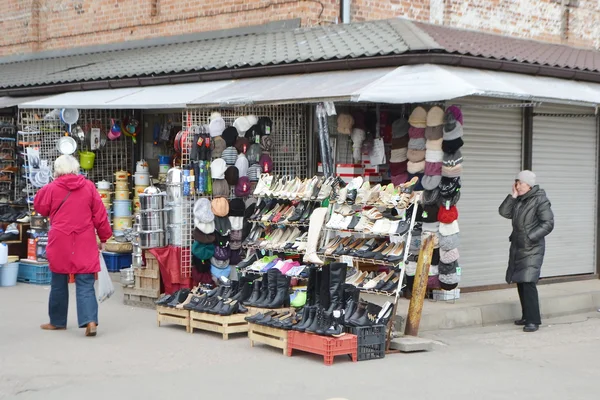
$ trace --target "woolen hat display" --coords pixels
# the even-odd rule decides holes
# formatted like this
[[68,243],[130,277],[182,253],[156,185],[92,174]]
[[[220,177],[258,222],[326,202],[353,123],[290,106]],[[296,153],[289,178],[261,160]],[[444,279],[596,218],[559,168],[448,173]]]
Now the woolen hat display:
[[443,109],[437,106],[434,106],[428,111],[427,116],[427,126],[430,127],[434,127],[443,125],[444,121],[444,114],[445,114]]
[[238,153],[236,148],[234,147],[228,147],[223,151],[222,155],[222,159],[225,160],[226,164],[229,165],[234,165],[237,159],[237,157]]
[[450,114],[451,115],[456,119],[456,121],[463,125],[463,115],[461,109],[457,107],[459,106],[451,105],[453,106],[449,106],[446,110],[446,115]]
[[458,139],[463,137],[464,133],[462,125],[458,124],[456,124],[455,128],[451,130],[445,130],[444,128],[443,135],[443,139],[447,141]]
[[407,157],[408,161],[415,162],[420,162],[425,160],[425,150],[418,150],[408,149],[407,153]]
[[251,187],[250,181],[248,177],[246,176],[240,178],[235,188],[235,195],[238,197],[245,197],[250,195]]
[[225,142],[222,137],[219,136],[212,139],[212,144],[213,148],[212,153],[212,158],[219,158],[221,157],[223,152],[227,147]]
[[239,136],[244,136],[245,132],[249,130],[252,125],[249,120],[246,116],[241,116],[243,117],[239,117],[234,121],[233,125],[236,129],[238,133]]
[[235,241],[242,241],[243,239],[243,230],[232,230],[230,233],[230,239],[232,242]]
[[222,268],[218,267],[214,265],[211,265],[210,270],[211,274],[213,278],[218,279],[222,277],[229,277],[231,273],[231,266],[229,266]]
[[[435,163],[426,161],[425,166],[425,172],[424,172],[426,176],[441,176],[442,174],[442,163],[440,162]],[[436,188],[439,184],[439,181],[437,186],[436,184]],[[430,190],[434,190],[432,189],[427,189]]]
[[[436,266],[435,270],[434,272],[430,267],[430,275],[431,275],[433,271],[437,276],[438,271],[437,267],[440,261],[440,252],[439,248],[437,248],[433,250],[431,258],[431,266]],[[437,233],[435,236],[434,234],[434,238],[438,237]],[[438,240],[436,239],[435,239],[433,240]]]
[[235,167],[237,167],[239,174],[240,177],[247,176],[248,169],[249,167],[249,163],[247,157],[242,153],[238,155],[235,163]]
[[445,131],[453,131],[458,126],[456,125],[460,125],[452,113],[446,113],[445,118],[445,120],[443,128]]
[[457,204],[460,199],[461,193],[459,189],[452,194],[450,195],[442,195],[440,201],[441,201],[441,205],[445,207],[447,206],[449,207]]
[[[460,281],[460,277],[457,273],[447,274],[441,274],[440,272],[439,278],[442,289],[447,290],[452,290],[457,286],[443,286],[446,285],[457,285]],[[452,289],[448,289],[445,287],[452,287]]]
[[263,173],[272,173],[273,167],[273,163],[271,157],[267,154],[262,154],[259,161],[260,166]]
[[237,167],[233,166],[229,166],[226,171],[225,174],[225,179],[230,186],[235,186],[237,183],[239,179],[239,171]]
[[463,161],[462,152],[459,150],[454,153],[444,153],[443,165],[445,166],[452,167],[461,164]]
[[443,126],[438,126],[436,127],[427,127],[425,131],[425,138],[428,140],[435,140],[442,139],[443,137]]
[[410,127],[408,131],[408,135],[410,139],[418,139],[425,138],[425,133],[426,129],[424,128],[422,128]]
[[272,151],[273,144],[273,140],[271,136],[262,136],[261,139],[260,146],[261,144],[261,150],[268,153]]
[[241,251],[243,250],[238,249],[236,250],[232,249],[230,259],[230,265],[234,266],[239,264],[242,260]]
[[[407,171],[411,174],[417,174],[423,172],[425,167],[425,161],[415,162],[408,161],[407,167]],[[421,183],[419,179],[419,184]]]
[[193,231],[193,239],[198,242],[200,243],[207,244],[214,243],[215,239],[215,235],[213,234],[206,234],[201,231],[197,228],[196,227]]
[[458,260],[459,258],[459,253],[458,249],[447,250],[440,250],[440,261],[447,264],[452,263]]
[[[232,251],[240,249],[242,246],[242,241],[240,240],[231,240],[229,246]],[[240,230],[239,232],[241,232]]]
[[216,245],[218,246],[215,246],[214,258],[218,260],[224,261],[226,260],[228,261],[230,256],[230,252],[231,250],[228,245],[226,246],[222,246]]
[[209,200],[205,198],[200,198],[195,202],[193,211],[194,217],[201,223],[206,223],[214,221],[214,215],[211,210],[211,205]]
[[271,118],[263,116],[258,119],[258,123],[257,123],[260,128],[261,132],[261,135],[270,135],[272,132],[272,122]]
[[439,210],[437,218],[439,222],[447,224],[449,224],[457,220],[458,220],[458,211],[456,206],[452,206],[448,208],[444,207],[440,207]]
[[211,209],[215,217],[224,217],[228,215],[229,211],[229,203],[227,199],[225,198],[220,197],[220,198],[213,199],[211,202]]
[[424,138],[414,139],[410,138],[408,145],[408,149],[419,150],[425,150],[426,148],[426,141]]
[[192,252],[194,256],[201,260],[207,260],[214,256],[215,248],[214,244],[206,244],[195,241],[192,245]]
[[422,231],[425,232],[436,232],[439,230],[440,224],[439,222],[423,222],[422,227]]
[[257,182],[259,179],[261,172],[261,168],[260,166],[257,162],[256,164],[251,165],[248,170],[248,177],[250,181],[251,182]]
[[[211,265],[213,268],[222,269],[227,268],[229,265],[229,258],[223,259],[225,260],[220,260],[213,256],[210,261]],[[217,246],[216,249],[218,248]]]
[[519,180],[520,182],[525,183],[531,187],[534,187],[536,184],[536,174],[529,170],[523,170],[517,175],[516,180]]
[[455,178],[443,177],[442,182],[441,180],[440,187],[441,195],[445,197],[448,196],[452,196],[455,192],[461,188],[461,182],[460,178]]
[[442,275],[447,275],[451,274],[456,273],[456,272],[458,265],[458,261],[454,261],[449,263],[441,262],[438,265],[439,274]]
[[437,163],[442,163],[444,154],[444,152],[440,150],[426,150],[426,153],[425,158],[426,162]]
[[408,146],[409,139],[411,139],[406,135],[399,138],[392,138],[392,140],[391,145],[392,149],[405,148]]
[[341,113],[338,115],[337,122],[337,129],[338,133],[343,134],[350,135],[353,127],[354,125],[354,119],[352,115],[345,113]]
[[224,235],[229,235],[229,234],[231,230],[231,224],[228,217],[216,217],[214,222],[215,226],[215,231],[220,234],[226,236]]
[[229,202],[229,216],[236,217],[243,217],[244,215],[245,208],[245,204],[243,200],[239,198],[235,198],[237,199],[231,199]]
[[419,106],[414,109],[409,118],[409,124],[414,127],[423,128],[427,127],[427,112],[424,108]]
[[439,229],[440,235],[444,236],[448,236],[453,235],[459,233],[459,226],[458,221],[453,221],[452,223],[448,224],[440,223],[440,227]]
[[224,179],[216,179],[212,181],[212,193],[213,197],[224,197],[228,198],[230,194],[230,188],[228,182]]
[[396,149],[392,149],[391,152],[390,162],[402,162],[407,161],[407,153],[408,149],[406,147],[404,148]]
[[262,153],[261,149],[259,144],[256,143],[252,143],[246,154],[248,160],[250,165],[256,164],[259,163],[260,157]]
[[423,205],[440,204],[440,192],[439,187],[437,187],[431,190],[425,190],[422,195],[422,201]]
[[438,215],[439,205],[435,204],[436,205],[424,205],[422,206],[421,217],[421,221],[424,223],[433,223],[438,222],[437,215]]
[[238,132],[236,128],[231,126],[225,129],[222,134],[221,137],[225,140],[227,147],[231,147],[234,146],[235,142],[238,137]]
[[249,130],[245,133],[244,137],[248,139],[250,143],[255,143],[256,137],[260,137],[261,135],[261,128],[256,124],[252,126],[251,126]]
[[405,162],[390,162],[389,165],[390,174],[391,176],[395,176],[406,173],[407,171],[407,167],[408,161],[403,161]]
[[224,159],[220,158],[219,158],[215,160],[210,164],[211,176],[212,179],[224,179],[224,175],[227,168],[227,164]]
[[460,177],[462,173],[462,164],[458,164],[458,165],[451,167],[447,166],[443,166],[442,169],[442,175],[445,177]]
[[214,221],[207,223],[202,223],[195,219],[195,227],[199,229],[202,232],[206,234],[210,234],[214,233],[215,229],[215,225]]
[[442,148],[443,138],[433,140],[429,139],[426,140],[426,150],[435,151],[442,151]]
[[238,137],[236,140],[234,147],[237,149],[238,153],[246,153],[250,145],[249,140],[244,137]]
[[218,246],[227,246],[229,245],[230,237],[228,236],[223,236],[218,233],[215,233],[215,245]]
[[212,119],[209,125],[209,132],[211,137],[214,137],[222,135],[226,127],[225,122],[222,117],[219,116]]
[[439,240],[440,249],[448,251],[459,247],[460,245],[460,238],[458,232],[457,234],[446,236],[441,236]]
[[396,120],[392,123],[392,138],[395,139],[403,137],[407,135],[409,131],[409,125],[408,120],[404,119],[405,118],[401,118]]
[[441,180],[442,179],[441,175],[430,176],[426,175],[422,178],[422,185],[425,190],[432,190],[438,187]]
[[229,216],[230,223],[231,225],[231,229],[234,230],[238,231],[243,229],[243,222],[244,224],[243,216]]

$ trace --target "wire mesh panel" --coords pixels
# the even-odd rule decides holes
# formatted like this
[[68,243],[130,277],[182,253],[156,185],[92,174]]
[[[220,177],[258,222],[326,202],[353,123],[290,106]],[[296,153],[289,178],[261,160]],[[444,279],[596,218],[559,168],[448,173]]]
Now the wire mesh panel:
[[[259,117],[269,117],[272,122],[272,134],[273,146],[269,154],[273,162],[273,168],[272,173],[278,175],[290,175],[302,178],[307,177],[308,164],[307,166],[308,105],[287,104],[289,105],[245,107],[238,107],[230,109],[189,109],[183,112],[183,129],[188,131],[191,126],[209,125],[211,114],[216,111],[220,113],[227,125],[231,126],[238,117],[249,115],[255,115]],[[187,229],[183,234],[182,242],[184,247],[181,259],[181,275],[188,278],[191,274],[191,254],[189,250],[192,244],[192,229]],[[182,150],[181,166],[184,167],[190,164],[190,151],[194,135],[188,135]],[[193,204],[199,196],[192,192],[189,203],[184,203],[183,215],[189,221],[193,221]],[[234,197],[232,192],[230,197]]]

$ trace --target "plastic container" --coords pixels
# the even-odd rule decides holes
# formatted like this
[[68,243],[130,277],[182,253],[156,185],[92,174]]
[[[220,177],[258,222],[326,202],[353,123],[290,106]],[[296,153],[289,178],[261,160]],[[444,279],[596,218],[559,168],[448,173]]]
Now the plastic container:
[[48,264],[31,264],[20,261],[18,269],[18,276],[17,278],[18,282],[28,283],[33,284],[46,285],[51,283],[51,273]]
[[86,170],[90,170],[93,168],[94,164],[95,157],[95,153],[87,151],[83,151],[79,153],[80,159],[80,165],[82,169]]
[[385,357],[386,335],[386,325],[373,325],[375,326],[357,327],[349,328],[349,333],[353,334],[357,336],[358,354],[358,361],[370,360],[375,359],[380,359]]
[[324,365],[332,365],[334,357],[340,355],[350,355],[353,361],[357,361],[357,337],[351,334],[347,334],[339,338],[321,336],[309,333],[305,333],[293,331],[288,331],[288,356],[292,355],[293,350],[299,350],[324,356]]
[[171,163],[171,156],[165,155],[159,155],[158,160],[159,160],[159,164],[164,165],[170,165]]
[[3,265],[8,263],[8,247],[6,244],[2,243],[1,245],[0,243],[0,265]]
[[113,202],[114,212],[114,216],[117,217],[122,217],[131,216],[132,214],[132,201],[130,200],[116,200]]
[[132,261],[132,257],[131,253],[122,254],[109,252],[102,252],[103,256],[107,266],[107,270],[110,272],[118,272],[122,269],[131,267]]
[[6,287],[15,286],[17,282],[18,275],[19,269],[19,262],[7,263],[9,264],[0,265],[0,287]]

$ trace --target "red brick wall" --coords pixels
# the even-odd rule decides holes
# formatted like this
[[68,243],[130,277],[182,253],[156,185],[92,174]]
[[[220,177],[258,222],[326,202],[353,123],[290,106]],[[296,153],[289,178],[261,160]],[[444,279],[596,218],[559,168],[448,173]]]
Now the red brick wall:
[[[340,0],[87,0],[0,0],[0,56],[4,55],[174,35],[262,24],[271,21],[301,18],[302,26],[335,23],[339,17]],[[600,47],[600,5],[598,0],[570,0],[577,5],[568,9],[568,38],[561,39],[564,9],[559,0],[352,0],[351,14],[353,22],[401,16],[415,20],[541,40],[587,47]]]

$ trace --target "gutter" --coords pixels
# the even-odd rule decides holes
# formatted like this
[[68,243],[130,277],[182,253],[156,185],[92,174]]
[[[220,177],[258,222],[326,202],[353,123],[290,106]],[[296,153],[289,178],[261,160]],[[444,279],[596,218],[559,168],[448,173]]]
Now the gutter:
[[445,65],[517,73],[527,75],[551,77],[570,80],[575,80],[587,82],[600,83],[600,73],[576,70],[567,70],[563,68],[522,63],[511,61],[497,60],[471,56],[430,52],[424,53],[408,53],[397,55],[357,58],[262,66],[176,74],[115,79],[37,86],[0,89],[0,96],[18,96],[48,95],[67,92],[174,84],[202,82],[212,81],[309,73],[388,67],[397,67],[405,65],[428,64]]

